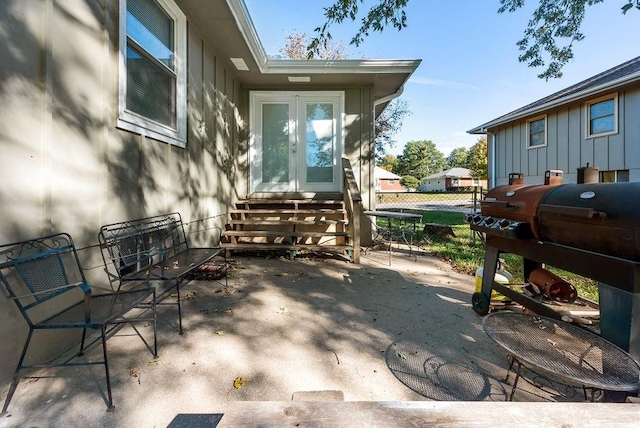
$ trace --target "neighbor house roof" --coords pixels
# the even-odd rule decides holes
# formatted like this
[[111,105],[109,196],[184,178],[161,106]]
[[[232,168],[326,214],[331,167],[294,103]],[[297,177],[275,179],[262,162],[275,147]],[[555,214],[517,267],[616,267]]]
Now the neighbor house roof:
[[430,175],[423,178],[422,180],[426,180],[442,178],[472,178],[471,173],[469,169],[465,168],[457,167],[452,168],[436,174]]
[[548,96],[511,112],[472,129],[466,132],[473,134],[486,134],[489,129],[511,122],[535,115],[545,111],[578,101],[592,97],[600,93],[613,90],[629,84],[640,81],[640,56],[628,61],[576,84]]
[[376,166],[374,170],[374,178],[377,179],[400,179],[401,177],[391,172],[386,170],[383,168]]
[[226,62],[238,70],[237,77],[245,89],[256,90],[309,90],[319,87],[330,87],[341,88],[367,85],[371,85],[376,114],[380,114],[387,102],[401,93],[403,86],[419,65],[422,60],[282,60],[268,58],[243,0],[177,0],[182,8],[189,13],[197,33],[208,43],[215,47],[218,54],[216,60]]

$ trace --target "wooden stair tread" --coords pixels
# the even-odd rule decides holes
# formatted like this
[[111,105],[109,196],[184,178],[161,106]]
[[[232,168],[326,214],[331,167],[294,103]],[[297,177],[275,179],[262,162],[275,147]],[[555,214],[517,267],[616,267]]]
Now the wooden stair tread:
[[242,249],[247,250],[297,250],[320,251],[328,251],[337,252],[341,251],[352,250],[354,246],[347,245],[301,244],[287,244],[265,243],[226,243],[222,246],[228,250],[238,250]]
[[263,225],[267,226],[292,225],[307,225],[316,226],[340,224],[347,224],[347,220],[335,219],[309,220],[291,220],[287,219],[279,220],[257,220],[253,219],[247,220],[231,219],[228,224],[231,225],[254,225],[259,226]]
[[238,204],[260,205],[271,204],[300,204],[307,205],[311,204],[326,205],[328,204],[333,205],[342,205],[344,201],[340,200],[332,200],[310,199],[252,199],[250,200],[240,200],[235,203]]
[[336,236],[348,236],[348,232],[336,232],[332,231],[316,232],[305,231],[301,232],[297,231],[276,231],[254,230],[245,230],[239,231],[229,230],[224,232],[224,236],[249,237],[286,237],[290,236],[295,237],[313,237]]
[[308,215],[318,214],[316,215],[325,214],[323,215],[332,214],[341,215],[346,213],[346,209],[339,208],[337,209],[238,209],[230,210],[230,214],[255,214],[259,215],[266,214],[310,214]]

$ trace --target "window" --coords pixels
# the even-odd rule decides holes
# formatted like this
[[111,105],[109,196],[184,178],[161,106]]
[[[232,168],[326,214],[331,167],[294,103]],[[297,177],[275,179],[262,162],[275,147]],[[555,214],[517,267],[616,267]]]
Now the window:
[[389,178],[388,183],[390,186],[394,186],[395,184],[395,179],[390,179]]
[[546,115],[541,117],[537,117],[527,121],[527,148],[535,148],[542,147],[547,145],[546,134]]
[[586,138],[592,138],[617,133],[617,101],[618,95],[616,94],[603,97],[597,99],[586,103]]
[[609,171],[600,171],[599,175],[600,177],[600,182],[606,183],[609,182],[629,182],[629,170],[611,170]]
[[120,5],[120,58],[118,127],[183,147],[186,142],[186,17],[172,0],[121,0]]

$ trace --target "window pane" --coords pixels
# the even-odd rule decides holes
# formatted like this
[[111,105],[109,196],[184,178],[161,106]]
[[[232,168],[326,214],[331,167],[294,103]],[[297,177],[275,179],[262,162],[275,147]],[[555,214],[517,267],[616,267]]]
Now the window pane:
[[127,36],[131,38],[147,52],[171,69],[174,69],[173,60],[174,51],[173,36],[173,21],[154,0],[127,0]]
[[333,104],[329,103],[312,103],[307,105],[306,110],[306,154],[307,182],[333,182],[333,161],[334,157],[333,148],[333,141],[335,132],[333,118]]
[[127,77],[126,106],[128,110],[165,125],[175,128],[175,103],[174,99],[175,89],[175,77],[171,75],[149,59],[138,52],[128,44],[126,61]]
[[612,99],[590,105],[590,118],[593,119],[614,114],[614,100]]
[[614,130],[614,116],[607,116],[600,118],[591,120],[590,134],[597,134],[606,132],[610,132]]
[[629,182],[629,170],[618,170],[617,173],[617,182]]
[[289,104],[263,104],[262,109],[262,183],[289,183]]
[[545,124],[545,119],[540,119],[542,120],[538,120],[530,122],[529,125],[530,133],[542,133],[544,132]]
[[544,133],[538,133],[534,134],[530,135],[529,145],[532,146],[536,146],[543,145],[545,144],[544,137]]
[[615,171],[601,171],[600,174],[600,182],[606,183],[609,182],[615,182]]

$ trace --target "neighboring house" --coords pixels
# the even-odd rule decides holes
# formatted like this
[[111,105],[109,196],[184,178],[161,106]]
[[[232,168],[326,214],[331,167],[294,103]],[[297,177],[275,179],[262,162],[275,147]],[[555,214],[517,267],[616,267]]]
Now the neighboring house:
[[486,180],[480,180],[472,178],[470,170],[466,168],[456,167],[425,177],[421,181],[420,186],[418,190],[424,192],[435,192],[454,191],[465,190],[477,186],[486,187]]
[[405,192],[408,190],[400,184],[401,177],[395,174],[380,167],[376,166],[374,171],[375,187],[375,192]]
[[473,134],[488,134],[489,187],[508,183],[508,173],[517,172],[524,174],[525,183],[538,184],[543,182],[545,170],[563,170],[565,183],[577,182],[577,168],[589,165],[600,169],[600,181],[640,181],[640,56],[613,68],[468,131]]
[[[267,59],[243,0],[45,0],[39,1],[7,0],[0,2],[0,214],[0,244],[60,231],[69,232],[83,250],[81,256],[85,266],[101,266],[102,259],[96,246],[98,228],[103,224],[179,210],[187,222],[191,239],[198,245],[217,239],[212,226],[223,226],[235,201],[250,196],[316,195],[342,193],[342,157],[349,159],[366,209],[375,207],[373,122],[392,98],[397,97],[420,60],[388,60],[290,61]],[[23,322],[12,302],[0,298],[0,352],[7,364],[0,366],[0,393],[4,391],[22,344]],[[108,281],[102,269],[88,269],[89,280],[102,286]],[[52,343],[42,343],[41,354],[56,355]],[[362,220],[363,229],[371,224]]]

